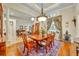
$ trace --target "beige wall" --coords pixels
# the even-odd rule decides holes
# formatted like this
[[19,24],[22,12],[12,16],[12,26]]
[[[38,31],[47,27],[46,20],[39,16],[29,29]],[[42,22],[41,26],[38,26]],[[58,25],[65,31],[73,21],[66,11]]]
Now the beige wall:
[[[72,41],[75,37],[75,35],[76,31],[74,30],[76,30],[73,22],[71,21],[75,18],[73,18],[75,15],[75,11],[76,13],[75,8],[74,6],[69,6],[71,7],[67,7],[61,10],[56,11],[56,15],[63,15],[62,16],[62,30],[63,38],[64,40],[64,35],[66,30],[70,31],[69,32],[70,35],[71,33],[71,39]],[[67,22],[70,24],[66,25],[66,23]],[[58,13],[59,14],[57,14],[57,13]]]
[[76,38],[79,38],[79,4],[77,4],[76,7]]
[[[79,5],[78,6],[76,6],[76,10],[75,10],[75,7],[73,6],[72,7],[67,7],[67,8],[65,8],[59,11],[59,15],[62,15],[62,34],[63,34],[63,38],[64,38],[65,31],[68,30],[71,35],[71,40],[74,40],[76,34],[76,29],[73,23],[73,22],[72,22],[73,18],[76,14],[79,14]],[[21,25],[22,24],[25,25],[25,26],[28,25],[28,26],[32,24],[32,21],[30,20],[27,21],[27,20],[23,20],[23,19],[16,19],[16,25],[17,25],[17,27],[19,27],[19,25]],[[66,22],[70,23],[68,24],[68,27],[66,27]],[[58,11],[56,13],[57,13]],[[76,11],[78,11],[76,12]],[[75,14],[75,13],[77,13]]]
[[[70,31],[69,32],[70,35],[71,33],[71,40],[73,40],[74,39],[76,34],[76,30],[73,22],[71,21],[75,18],[73,18],[75,15],[75,11],[76,13],[75,8],[74,6],[70,6],[68,7],[67,7],[63,9],[59,10],[59,12],[57,11],[55,12],[60,14],[58,15],[62,15],[62,30],[63,38],[64,40],[64,35],[66,30]],[[32,20],[26,21],[28,20],[17,19],[16,22],[17,25],[23,24],[24,25],[31,25],[32,23],[33,22],[29,22]],[[67,28],[66,23],[67,21],[69,23]]]
[[[64,34],[67,29],[71,35],[71,39],[74,39],[75,37],[75,32],[76,34],[75,29],[75,27],[73,22],[71,21],[75,18],[73,18],[75,14],[75,10],[74,7],[69,7],[71,8],[63,9],[65,10],[61,11],[62,19],[62,33]],[[66,23],[67,21],[69,23],[67,28]]]
[[16,19],[16,21],[17,29],[18,29],[20,25],[28,26],[32,25],[32,21],[30,20],[18,19]]

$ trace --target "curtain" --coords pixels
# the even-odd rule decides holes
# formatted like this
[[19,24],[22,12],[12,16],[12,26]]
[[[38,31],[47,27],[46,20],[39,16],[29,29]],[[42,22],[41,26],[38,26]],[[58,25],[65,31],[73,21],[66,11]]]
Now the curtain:
[[60,31],[60,35],[59,36],[61,40],[62,36],[62,16],[56,16],[58,17],[54,17],[54,20],[56,28]]
[[52,18],[48,18],[47,21],[47,29],[48,31],[51,26],[52,22]]

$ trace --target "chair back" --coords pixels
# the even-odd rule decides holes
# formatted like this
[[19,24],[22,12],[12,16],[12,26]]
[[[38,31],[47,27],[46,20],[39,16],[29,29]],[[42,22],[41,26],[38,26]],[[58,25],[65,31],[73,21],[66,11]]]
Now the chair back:
[[25,34],[21,34],[21,36],[23,40],[24,45],[26,45],[27,41],[27,35]]
[[48,34],[48,38],[47,41],[50,42],[54,42],[55,36],[55,35]]

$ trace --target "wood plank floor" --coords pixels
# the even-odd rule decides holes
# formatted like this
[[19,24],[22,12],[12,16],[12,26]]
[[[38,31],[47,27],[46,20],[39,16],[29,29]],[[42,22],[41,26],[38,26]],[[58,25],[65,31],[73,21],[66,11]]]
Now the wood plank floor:
[[[59,56],[76,56],[76,51],[75,47],[76,47],[75,43],[72,43],[61,41],[61,46],[57,54]],[[6,56],[19,56],[23,54],[21,53],[20,53],[18,49],[17,50],[18,44],[21,44],[19,43],[16,44],[12,45],[13,46],[6,47]]]
[[3,56],[7,54],[5,54],[6,50],[5,42],[3,40],[4,38],[0,36],[0,56]]
[[74,43],[66,42],[64,41],[61,43],[62,45],[59,50],[58,55],[61,56],[76,56],[76,44]]

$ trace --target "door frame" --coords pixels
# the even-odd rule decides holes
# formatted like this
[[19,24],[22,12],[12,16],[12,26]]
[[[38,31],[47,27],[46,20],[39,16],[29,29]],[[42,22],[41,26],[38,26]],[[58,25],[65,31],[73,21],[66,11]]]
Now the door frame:
[[1,29],[0,32],[1,30],[0,36],[3,37],[3,7],[1,3],[0,4],[0,15],[1,13],[0,17],[1,25],[0,23]]

